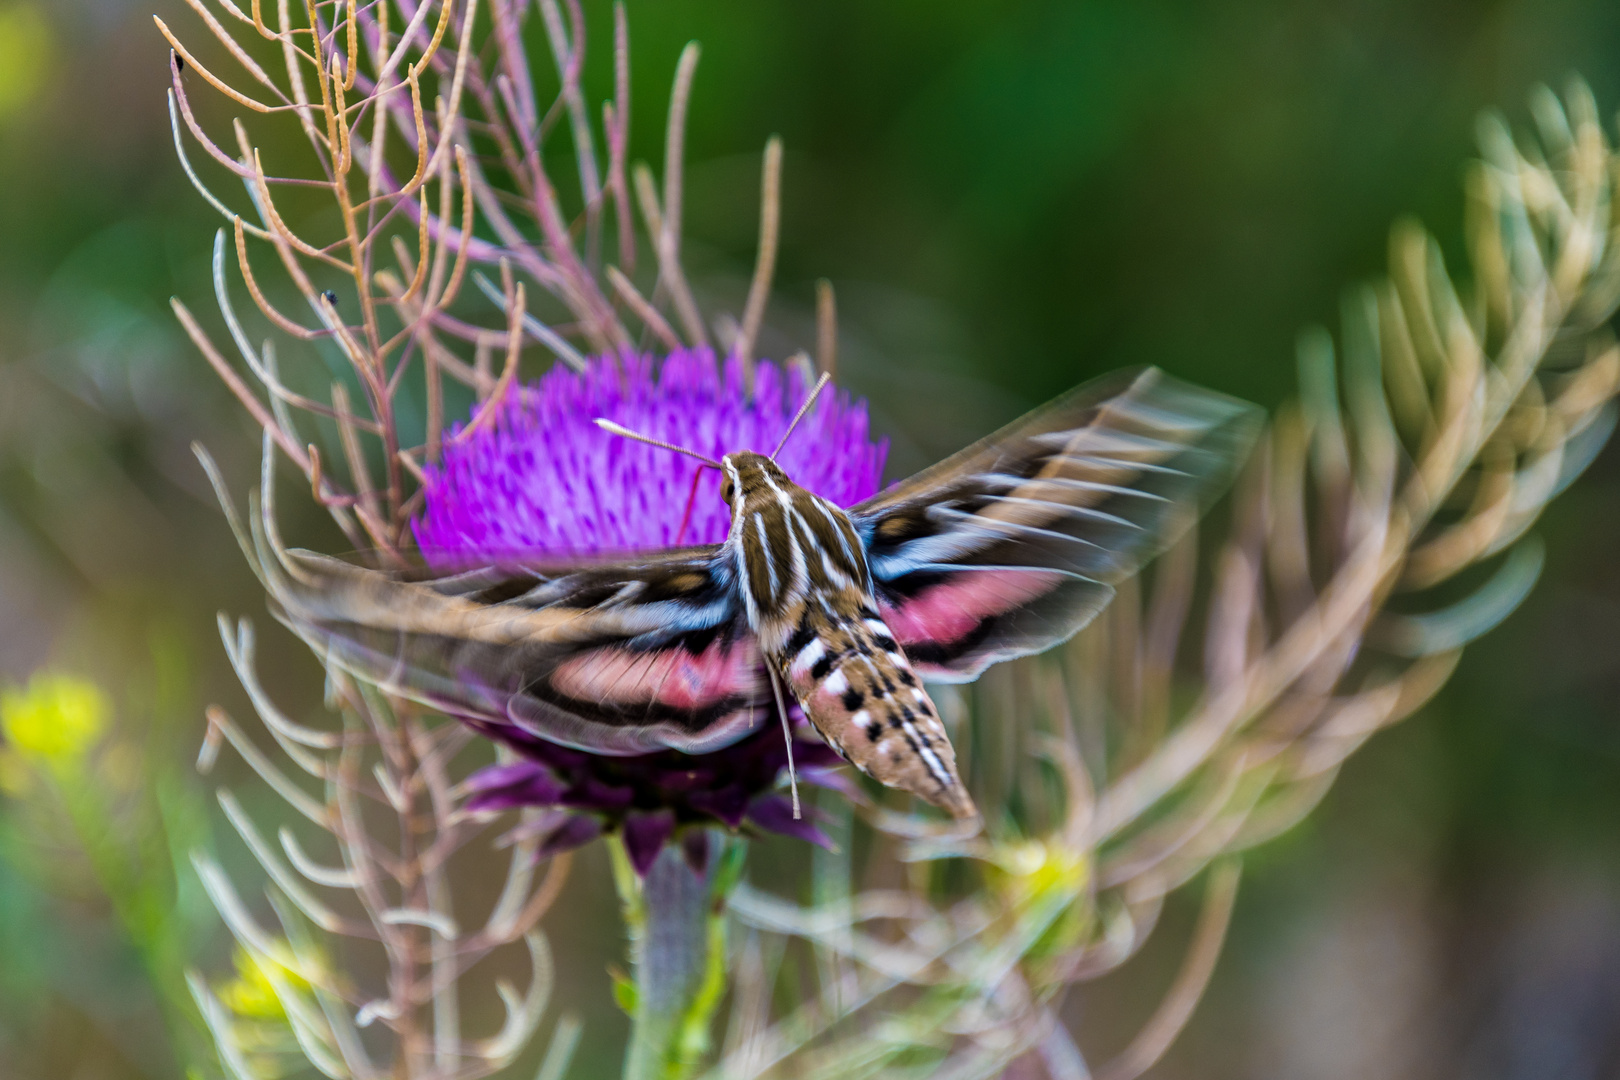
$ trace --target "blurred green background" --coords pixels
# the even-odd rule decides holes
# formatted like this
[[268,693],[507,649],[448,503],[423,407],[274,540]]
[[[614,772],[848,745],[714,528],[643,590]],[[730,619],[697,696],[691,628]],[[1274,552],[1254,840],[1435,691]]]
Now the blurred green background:
[[[1272,405],[1293,388],[1295,334],[1312,321],[1334,325],[1342,289],[1380,271],[1390,222],[1415,213],[1460,257],[1461,181],[1479,110],[1498,107],[1522,125],[1530,86],[1584,75],[1605,111],[1620,107],[1620,6],[1609,0],[1274,0],[1082,2],[631,0],[635,155],[660,162],[663,108],[679,47],[694,37],[705,45],[692,112],[687,236],[700,290],[737,310],[753,256],[760,148],[771,132],[785,138],[784,244],[767,353],[809,343],[814,279],[836,283],[844,332],[840,371],[894,438],[893,473],[924,462],[1086,377],[1121,365],[1147,364]],[[1156,1076],[1311,1080],[1343,1077],[1600,1078],[1620,1073],[1620,448],[1612,447],[1546,517],[1547,574],[1523,609],[1474,648],[1437,702],[1363,751],[1313,818],[1250,860],[1231,941],[1200,1014]],[[200,437],[245,484],[258,439],[171,320],[169,295],[206,309],[213,218],[175,164],[164,103],[166,50],[149,15],[197,32],[181,0],[0,0],[0,683],[19,685],[42,666],[87,676],[108,692],[116,739],[97,764],[124,819],[202,828],[200,802],[157,805],[131,776],[186,776],[210,700],[243,709],[212,627],[216,608],[262,617],[263,607],[186,447]],[[95,885],[108,877],[61,818],[0,799],[0,1077],[47,1080],[173,1076],[157,1002],[142,974],[166,930],[143,944]],[[588,852],[563,903],[560,979],[591,1016],[612,1017],[601,964],[620,955],[615,922],[604,915],[605,860]],[[1078,996],[1070,1012],[1085,1045],[1108,1057],[1170,973],[1189,913],[1173,906],[1158,940],[1128,973]],[[312,705],[320,686],[287,640],[267,630],[265,680]],[[580,1060],[608,1076],[618,1056],[604,1018]],[[587,0],[597,45],[591,77],[602,88],[607,4]],[[228,955],[218,935],[183,942],[218,969]]]

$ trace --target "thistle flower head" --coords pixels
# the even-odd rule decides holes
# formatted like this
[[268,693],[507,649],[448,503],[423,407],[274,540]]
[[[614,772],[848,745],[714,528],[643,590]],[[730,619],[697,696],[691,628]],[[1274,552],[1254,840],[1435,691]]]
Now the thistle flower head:
[[65,766],[79,759],[92,748],[105,730],[110,707],[104,693],[92,683],[66,675],[36,674],[25,689],[7,689],[0,697],[0,735],[19,752],[32,758],[58,766]]
[[[491,425],[449,436],[439,465],[428,468],[424,510],[413,526],[424,557],[440,566],[500,556],[634,551],[723,540],[730,526],[729,511],[719,496],[721,477],[688,457],[606,432],[593,423],[599,417],[716,459],[736,450],[772,451],[813,385],[797,367],[762,361],[755,366],[752,394],[745,393],[742,367],[734,358],[720,366],[709,349],[680,350],[659,363],[648,357],[600,358],[578,373],[560,365],[498,406]],[[838,504],[846,506],[877,491],[887,443],[870,439],[865,403],[825,391],[777,459],[798,484]],[[680,530],[690,498],[691,516],[684,534]]]
[[[426,559],[438,565],[459,565],[502,557],[621,552],[723,540],[729,528],[729,511],[719,496],[721,477],[683,455],[609,433],[593,423],[599,417],[717,459],[734,450],[773,450],[813,386],[795,366],[759,362],[747,394],[741,366],[734,358],[722,367],[708,349],[677,352],[660,362],[644,357],[595,359],[582,373],[559,367],[499,405],[490,425],[459,430],[448,439],[440,466],[428,470],[424,512],[413,524]],[[826,838],[808,819],[796,819],[776,787],[789,758],[782,734],[773,723],[723,750],[701,755],[667,751],[628,757],[607,757],[550,743],[514,727],[480,724],[480,731],[514,748],[523,760],[483,770],[469,780],[469,809],[479,812],[535,805],[550,810],[526,828],[543,856],[578,846],[617,829],[637,870],[645,873],[663,844],[685,826],[755,827],[826,844]],[[825,391],[777,458],[794,481],[842,506],[857,502],[877,488],[887,445],[869,438],[865,403]],[[794,760],[802,780],[836,786],[838,757],[824,744],[795,738]]]

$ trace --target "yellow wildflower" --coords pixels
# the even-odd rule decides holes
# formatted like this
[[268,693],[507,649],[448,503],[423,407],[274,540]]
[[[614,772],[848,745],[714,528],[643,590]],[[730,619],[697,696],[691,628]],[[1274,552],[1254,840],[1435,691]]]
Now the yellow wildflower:
[[307,989],[310,983],[300,972],[290,949],[282,945],[275,956],[266,956],[238,946],[234,958],[236,977],[219,989],[218,995],[222,1003],[233,1013],[245,1019],[272,1020],[285,1018],[285,1010],[274,988],[274,978],[301,990]]
[[1062,844],[1035,839],[997,845],[993,861],[1000,874],[995,876],[1000,891],[1016,904],[1054,891],[1077,896],[1085,882],[1087,863],[1085,857]]
[[95,744],[105,729],[110,708],[106,695],[92,683],[68,675],[40,673],[34,676],[25,689],[9,689],[0,695],[0,730],[11,747],[20,755],[60,767],[76,762]]
[[1089,919],[1083,897],[1089,871],[1088,858],[1059,841],[1034,840],[998,844],[991,859],[992,869],[987,880],[1014,917],[1033,917],[1052,920],[1030,948],[1025,958],[1037,963],[1070,950],[1082,941]]

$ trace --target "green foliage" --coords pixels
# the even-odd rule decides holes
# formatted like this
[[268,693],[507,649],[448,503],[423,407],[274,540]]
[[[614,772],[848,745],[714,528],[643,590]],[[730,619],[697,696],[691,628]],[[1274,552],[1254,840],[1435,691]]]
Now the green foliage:
[[[207,818],[195,787],[173,758],[146,753],[164,744],[141,746],[128,726],[119,724],[109,695],[93,682],[60,672],[39,672],[25,688],[11,688],[0,694],[0,778],[0,896],[19,904],[57,950],[72,923],[85,915],[61,910],[59,903],[108,909],[120,940],[132,953],[168,1026],[171,1049],[184,1065],[211,1066],[212,1060],[183,972],[200,935],[214,920],[185,865],[187,850],[207,840]],[[155,652],[156,690],[153,707],[164,710],[177,707],[187,676],[174,649],[160,635]],[[21,965],[50,954],[36,941],[13,952]],[[6,890],[2,884],[14,874],[17,888]]]

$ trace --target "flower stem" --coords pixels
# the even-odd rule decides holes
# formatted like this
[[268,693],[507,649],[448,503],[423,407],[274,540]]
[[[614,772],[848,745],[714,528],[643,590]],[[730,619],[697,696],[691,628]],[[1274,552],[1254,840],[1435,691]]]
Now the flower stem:
[[[626,1004],[632,1015],[632,1031],[623,1073],[625,1080],[683,1080],[694,1073],[709,1049],[711,1018],[725,988],[725,904],[740,876],[745,854],[745,842],[713,830],[704,835],[702,844],[669,844],[661,851],[643,880],[636,877],[620,842],[612,842],[615,872],[631,937],[634,984]],[[707,857],[688,858],[700,846]]]

